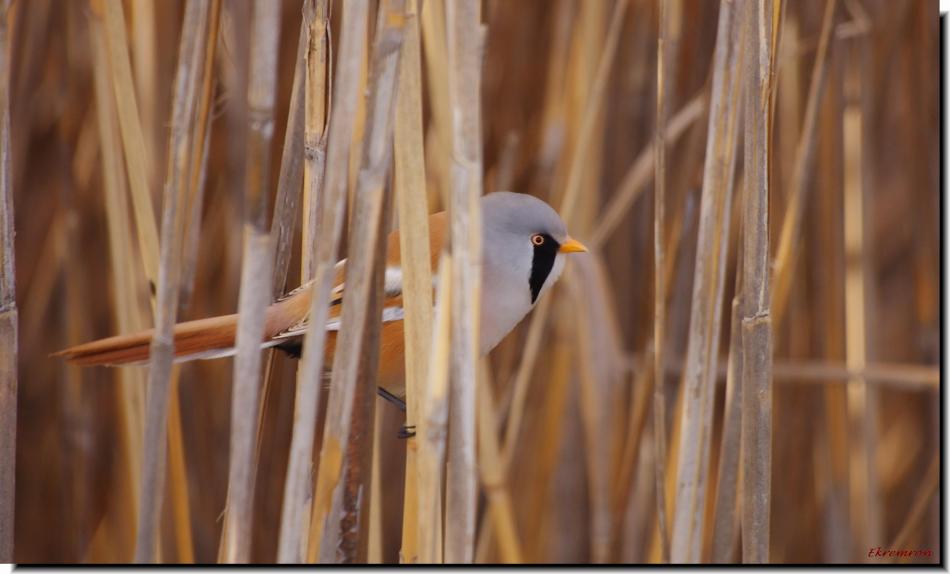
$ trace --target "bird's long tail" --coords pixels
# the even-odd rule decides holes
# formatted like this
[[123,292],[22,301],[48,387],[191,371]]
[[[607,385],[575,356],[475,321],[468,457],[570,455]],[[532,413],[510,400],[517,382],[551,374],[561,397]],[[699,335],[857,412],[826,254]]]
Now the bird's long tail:
[[[174,354],[176,361],[226,356],[234,354],[238,315],[228,315],[180,323],[174,328]],[[150,329],[141,332],[111,337],[71,347],[53,354],[81,366],[134,364],[147,361],[154,330]],[[310,289],[299,289],[290,296],[269,306],[266,312],[263,346],[271,346],[279,343],[273,338],[303,321],[309,307]]]

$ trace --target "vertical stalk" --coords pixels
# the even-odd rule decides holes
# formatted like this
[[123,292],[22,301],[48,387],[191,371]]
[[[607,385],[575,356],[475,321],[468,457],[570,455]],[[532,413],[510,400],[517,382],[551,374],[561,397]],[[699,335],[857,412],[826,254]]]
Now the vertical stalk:
[[253,468],[260,393],[260,381],[265,308],[270,301],[273,260],[272,241],[266,225],[271,147],[273,132],[280,12],[280,4],[263,0],[255,0],[251,28],[250,66],[247,97],[248,114],[247,165],[244,202],[245,218],[244,234],[245,238],[240,289],[232,397],[230,454],[227,510],[224,527],[225,545],[224,560],[229,563],[246,563],[250,556],[254,482]]
[[669,561],[669,544],[666,512],[665,465],[659,463],[666,460],[667,448],[665,374],[663,361],[666,289],[664,283],[665,252],[664,237],[666,190],[666,126],[667,120],[666,89],[670,73],[666,70],[664,56],[664,45],[669,24],[668,7],[670,0],[659,0],[657,54],[656,125],[654,140],[654,277],[653,363],[653,427],[656,494],[657,514],[662,563]]
[[163,195],[163,208],[159,262],[155,329],[150,348],[149,375],[146,402],[146,425],[142,460],[143,464],[135,558],[141,564],[155,561],[166,471],[168,406],[170,395],[174,349],[174,328],[178,307],[181,251],[181,226],[184,210],[179,208],[180,195],[190,182],[189,161],[192,151],[198,74],[204,53],[205,30],[210,3],[206,0],[191,0],[187,3],[173,94],[172,123],[169,138],[169,151]]
[[475,449],[477,362],[478,355],[481,252],[481,216],[479,199],[482,193],[482,151],[481,147],[480,76],[483,41],[479,0],[449,0],[446,5],[449,99],[453,122],[453,144],[452,189],[450,205],[451,241],[453,257],[452,352],[450,405],[449,417],[452,422],[447,459],[445,558],[448,563],[469,563],[473,560],[477,493],[477,474]]
[[[323,154],[316,151],[320,141],[325,152],[325,91],[324,75],[326,63],[325,49],[328,20],[328,8],[326,0],[308,1],[304,4],[302,30],[305,40],[305,52],[297,57],[302,57],[305,89],[303,93],[305,114],[303,119],[304,157],[304,205],[302,255],[303,266],[301,279],[306,282],[312,275],[309,262],[315,253],[308,241],[310,234],[310,221],[307,216],[310,206],[315,202],[323,181]],[[300,562],[304,559],[306,538],[302,533],[305,501],[311,497],[309,474],[300,473],[301,464],[309,472],[318,397],[308,395],[314,388],[298,379],[297,395],[291,452],[285,486],[278,546],[278,561],[283,562]],[[302,454],[298,449],[301,445],[300,424],[308,425],[309,439]]]
[[14,234],[14,221],[10,142],[10,71],[8,17],[10,0],[4,0],[0,5],[0,562],[13,562],[15,487],[17,392],[17,342],[18,314],[15,296]]
[[319,556],[321,562],[356,562],[366,551],[356,547],[354,539],[365,542],[366,512],[371,473],[369,451],[372,441],[373,414],[381,307],[379,300],[382,288],[373,289],[374,276],[379,283],[385,264],[385,233],[389,219],[389,204],[386,183],[392,159],[393,120],[400,53],[405,26],[405,0],[383,0],[379,7],[372,57],[366,122],[350,233],[341,329],[338,335],[327,412],[327,422],[321,454],[316,496],[323,502],[331,495],[329,508],[323,505],[315,507],[317,524],[322,531]]
[[676,498],[670,559],[674,562],[697,562],[701,560],[703,519],[705,515],[709,454],[712,436],[712,411],[718,362],[724,281],[727,256],[736,150],[739,101],[737,63],[740,45],[735,1],[725,0],[720,7],[714,62],[709,122],[705,160],[688,342],[684,378],[683,413],[680,435]]
[[769,559],[770,511],[771,498],[772,348],[770,302],[769,243],[769,136],[772,11],[768,0],[753,0],[745,6],[745,26],[748,42],[744,57],[745,97],[745,200],[742,275],[742,352],[743,358],[742,381],[742,454],[743,468],[742,531],[743,563],[767,563]]
[[[428,357],[431,342],[433,309],[431,256],[430,252],[424,145],[420,33],[417,0],[408,0],[405,39],[403,44],[396,106],[394,147],[396,204],[400,226],[400,247],[405,315],[406,413],[406,426],[416,425],[420,415],[428,373]],[[401,563],[414,563],[418,557],[418,474],[416,454],[419,442],[415,436],[406,441],[406,469],[401,556]]]

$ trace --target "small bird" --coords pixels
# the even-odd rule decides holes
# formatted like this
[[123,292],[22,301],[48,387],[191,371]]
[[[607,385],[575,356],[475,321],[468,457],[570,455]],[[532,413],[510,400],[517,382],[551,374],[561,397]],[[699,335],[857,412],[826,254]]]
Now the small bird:
[[[486,355],[517,325],[559,278],[565,263],[564,254],[587,251],[586,247],[568,235],[565,223],[553,208],[534,196],[509,192],[494,192],[481,197],[482,223],[482,296],[480,330],[480,352]],[[388,236],[387,242],[379,365],[377,384],[383,397],[400,405],[405,395],[403,307],[398,229]],[[175,361],[180,362],[234,355],[238,315],[233,314],[181,323],[174,328]],[[267,307],[262,348],[276,347],[299,357],[303,337],[307,330],[313,282],[307,282]],[[82,366],[137,364],[148,360],[152,329],[137,333],[115,336],[71,347],[55,354]],[[330,365],[340,327],[340,312],[345,294],[346,259],[337,263],[334,286],[331,293],[325,364]],[[435,270],[449,230],[445,211],[429,217],[431,264]]]

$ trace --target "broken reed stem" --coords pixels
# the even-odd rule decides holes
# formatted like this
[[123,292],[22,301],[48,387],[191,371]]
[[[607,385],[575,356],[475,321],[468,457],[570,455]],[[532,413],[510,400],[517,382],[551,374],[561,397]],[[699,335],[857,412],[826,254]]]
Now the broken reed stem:
[[766,0],[754,0],[745,6],[745,26],[747,42],[743,66],[745,82],[745,176],[741,314],[742,318],[742,452],[743,470],[742,529],[743,563],[767,563],[769,559],[770,507],[771,502],[772,348],[770,301],[769,230],[769,173],[770,143],[769,139],[771,42],[771,11]]
[[678,473],[670,561],[696,563],[701,560],[709,456],[712,436],[712,414],[719,346],[725,272],[726,268],[736,149],[739,100],[738,61],[740,38],[735,3],[727,0],[720,8],[713,68],[709,122],[705,158],[686,363],[683,381],[683,415],[680,435]]
[[[322,536],[323,521],[316,518],[329,512],[329,492],[316,491],[312,497],[311,516],[304,516],[307,500],[311,498],[312,453],[324,363],[324,347],[327,339],[325,327],[329,312],[329,301],[343,220],[349,163],[349,146],[353,131],[357,101],[360,93],[360,65],[365,47],[368,8],[366,0],[353,0],[343,5],[337,80],[333,85],[335,106],[331,108],[325,176],[322,189],[314,179],[320,175],[308,162],[308,182],[313,193],[308,199],[321,206],[309,212],[320,214],[319,237],[315,242],[314,267],[309,324],[303,343],[302,362],[298,369],[294,420],[282,510],[278,560],[283,563],[316,560],[318,542]],[[308,55],[308,108],[307,133],[309,138],[315,124],[312,115],[317,108],[312,99],[318,79],[314,77],[316,64],[312,48]],[[320,455],[320,472],[324,472],[324,465],[340,465],[340,450],[330,453],[322,448]],[[311,48],[317,39],[311,26]],[[312,247],[304,242],[304,251]]]
[[827,0],[822,25],[815,61],[810,81],[803,124],[795,154],[787,206],[783,217],[778,246],[775,256],[774,269],[775,284],[772,305],[776,324],[781,323],[787,306],[794,271],[800,249],[801,225],[806,200],[812,175],[817,139],[815,135],[819,107],[827,75],[829,45],[837,0]]
[[244,200],[245,224],[235,357],[233,371],[230,453],[227,504],[224,528],[224,561],[228,563],[245,563],[250,559],[254,484],[254,457],[259,406],[262,353],[261,346],[264,331],[265,309],[270,301],[273,258],[272,242],[266,226],[271,148],[276,90],[277,56],[280,27],[280,4],[262,0],[255,0],[253,7],[250,41],[250,66],[247,96],[247,165]]
[[[656,125],[654,137],[654,309],[653,332],[653,415],[654,461],[665,461],[667,457],[667,446],[665,380],[663,362],[666,289],[664,283],[664,267],[665,263],[664,240],[666,193],[666,124],[667,120],[666,85],[672,70],[666,70],[664,59],[664,43],[669,24],[668,5],[670,0],[659,0],[657,52]],[[665,464],[654,464],[657,514],[662,563],[669,562],[669,533],[666,514]]]
[[429,359],[428,375],[422,412],[417,432],[420,438],[417,463],[418,485],[418,530],[419,562],[431,564],[443,563],[443,489],[449,404],[448,400],[449,386],[452,285],[452,255],[447,251],[443,251],[440,258],[437,294]]
[[[276,197],[270,230],[275,250],[271,297],[274,301],[283,294],[292,254],[292,242],[295,232],[302,186],[304,168],[306,96],[307,53],[309,48],[311,15],[302,18],[296,52],[294,74],[279,173]],[[312,2],[304,2],[304,11],[312,10]]]
[[[323,181],[323,163],[326,141],[325,100],[326,40],[328,17],[328,6],[326,0],[315,0],[305,4],[303,12],[302,34],[306,36],[306,49],[302,55],[304,62],[303,72],[305,76],[304,103],[304,181],[303,236],[301,252],[303,262],[301,279],[304,283],[313,275],[309,263],[316,254],[307,238],[312,237],[311,222],[316,223],[315,218],[308,219],[309,208],[316,203]],[[278,543],[278,562],[303,562],[306,552],[305,520],[307,503],[313,493],[310,477],[312,450],[320,388],[320,371],[310,378],[311,361],[306,361],[299,367],[292,443],[285,486]],[[317,151],[321,142],[324,148]]]
[[[420,415],[428,374],[428,358],[432,337],[433,306],[431,256],[430,250],[424,143],[420,34],[417,0],[408,0],[406,7],[406,30],[402,49],[394,131],[394,168],[396,204],[398,213],[401,263],[405,315],[404,324],[406,379],[406,426],[416,425]],[[416,458],[418,439],[414,436],[406,440],[406,471],[400,563],[415,563],[418,557],[418,515]]]
[[16,439],[17,397],[17,344],[18,314],[15,296],[14,234],[14,213],[11,166],[10,109],[10,62],[8,21],[10,0],[3,0],[0,4],[0,562],[14,562],[14,532]]
[[447,459],[446,513],[445,518],[445,560],[452,563],[469,563],[473,561],[478,488],[476,461],[476,409],[477,361],[480,351],[479,341],[481,246],[481,223],[480,202],[483,186],[480,95],[483,40],[479,0],[447,0],[446,7],[449,103],[452,114],[452,186],[450,206],[451,247],[453,256],[452,347],[450,418],[452,422]]
[[[136,99],[129,56],[122,0],[93,0],[93,11],[103,16],[113,81],[115,99],[134,212],[145,274],[149,284],[157,290],[157,281],[159,262],[159,240],[148,180],[149,172],[147,150]],[[153,305],[157,304],[153,295]]]
[[180,196],[190,182],[189,161],[192,150],[199,73],[204,52],[205,29],[209,14],[209,0],[188,0],[185,15],[173,92],[172,119],[168,148],[169,152],[164,187],[160,261],[158,276],[155,331],[151,342],[146,407],[145,435],[142,460],[143,464],[136,543],[135,560],[139,563],[155,562],[165,484],[167,445],[167,428],[174,347],[174,329],[178,307],[181,265],[181,224],[186,210],[179,208]]
[[[317,496],[323,500],[332,490],[332,503],[325,515],[319,507],[316,521],[324,523],[319,555],[321,562],[353,562],[357,558],[347,540],[353,535],[351,529],[365,528],[362,511],[359,519],[354,519],[351,498],[359,498],[359,491],[369,492],[370,469],[364,468],[358,477],[349,476],[341,480],[358,462],[349,455],[354,432],[368,428],[368,441],[372,435],[372,409],[358,409],[356,403],[359,382],[367,400],[372,400],[375,394],[365,388],[375,389],[375,363],[371,372],[360,374],[360,364],[366,354],[371,360],[374,352],[367,347],[379,337],[380,313],[371,314],[372,278],[385,267],[384,249],[378,246],[389,218],[386,188],[392,157],[393,120],[400,53],[405,25],[405,0],[383,0],[379,7],[366,108],[367,115],[351,225],[346,272],[346,295],[344,299],[327,408],[327,419],[317,484]],[[342,455],[341,449],[347,449],[345,460]]]

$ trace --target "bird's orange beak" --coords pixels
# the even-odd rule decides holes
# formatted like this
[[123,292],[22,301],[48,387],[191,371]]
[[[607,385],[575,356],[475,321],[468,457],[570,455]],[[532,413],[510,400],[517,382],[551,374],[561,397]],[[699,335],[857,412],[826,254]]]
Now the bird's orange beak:
[[567,240],[560,245],[559,252],[564,253],[587,252],[588,250],[583,244],[576,240],[568,236]]

